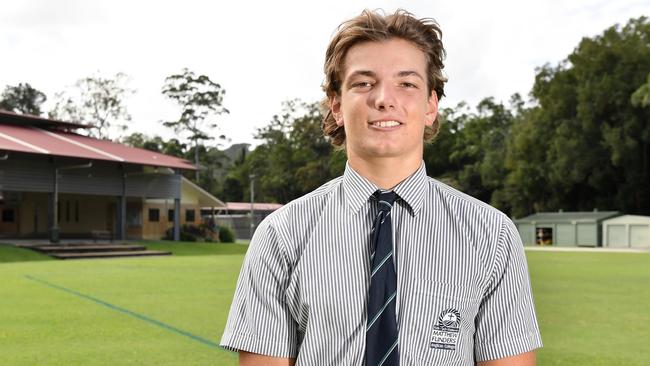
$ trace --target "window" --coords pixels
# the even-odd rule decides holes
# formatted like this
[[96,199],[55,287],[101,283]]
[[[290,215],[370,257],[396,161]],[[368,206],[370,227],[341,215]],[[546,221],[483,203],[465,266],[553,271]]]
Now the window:
[[155,208],[150,208],[148,212],[149,222],[158,222],[159,220],[159,209]]
[[15,214],[13,209],[6,209],[2,210],[2,221],[5,222],[14,222],[15,218]]
[[173,209],[169,209],[168,212],[168,220],[169,222],[173,222],[174,220],[174,211]]
[[79,201],[75,201],[75,222],[79,222]]
[[195,210],[188,210],[190,209],[186,210],[185,221],[188,222],[194,222],[195,218]]
[[70,222],[70,201],[66,201],[66,222]]

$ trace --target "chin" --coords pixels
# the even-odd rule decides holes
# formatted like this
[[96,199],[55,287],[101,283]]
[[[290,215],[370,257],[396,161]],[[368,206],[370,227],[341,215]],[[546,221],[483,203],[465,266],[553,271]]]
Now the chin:
[[367,156],[371,158],[396,158],[405,156],[405,150],[394,146],[379,146],[367,150]]

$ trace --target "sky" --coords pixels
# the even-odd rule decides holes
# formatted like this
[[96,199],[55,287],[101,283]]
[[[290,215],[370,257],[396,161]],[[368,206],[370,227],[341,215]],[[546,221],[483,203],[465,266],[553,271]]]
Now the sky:
[[180,111],[173,101],[165,99],[161,93],[165,77],[178,73],[184,68],[206,75],[225,89],[224,105],[231,113],[218,117],[219,130],[212,131],[213,136],[226,135],[232,143],[260,143],[254,139],[256,129],[265,126],[281,109],[282,101],[298,98],[309,103],[322,99],[323,63],[325,50],[338,25],[345,20],[357,15],[365,8],[380,9],[390,12],[402,7],[419,18],[432,17],[440,24],[447,53],[444,71],[449,80],[445,87],[446,97],[441,100],[441,108],[452,107],[463,100],[473,106],[487,96],[506,103],[514,92],[527,96],[533,84],[536,68],[548,63],[554,65],[566,58],[584,37],[593,37],[614,24],[624,24],[631,18],[650,14],[650,0],[594,0],[446,1],[430,0],[392,1],[388,0],[370,1],[338,0],[318,1],[220,1],[50,0],[0,0],[0,88],[26,82],[47,94],[46,111],[52,107],[55,93],[65,90],[79,79],[96,74],[111,76],[121,71],[130,77],[128,86],[136,91],[129,97],[127,106],[132,118],[128,131],[171,138],[175,134],[160,122],[178,118]]

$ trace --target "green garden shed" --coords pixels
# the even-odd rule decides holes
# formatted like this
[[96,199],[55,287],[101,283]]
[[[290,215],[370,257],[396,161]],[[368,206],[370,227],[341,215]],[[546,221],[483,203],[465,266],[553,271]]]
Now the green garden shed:
[[601,225],[603,221],[621,215],[616,211],[603,211],[569,212],[557,211],[559,212],[542,212],[533,214],[523,218],[514,220],[522,239],[524,245],[548,245],[565,247],[580,246],[592,246],[590,247],[602,246],[602,229]]
[[650,249],[650,216],[628,215],[624,215],[602,221],[603,237],[603,246],[607,247],[620,248]]

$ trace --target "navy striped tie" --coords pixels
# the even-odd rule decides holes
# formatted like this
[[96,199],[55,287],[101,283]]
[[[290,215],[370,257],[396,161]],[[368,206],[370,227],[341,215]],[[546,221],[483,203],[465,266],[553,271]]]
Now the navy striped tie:
[[386,192],[378,191],[373,194],[378,199],[378,214],[374,221],[373,228],[371,256],[371,268],[370,287],[368,297],[368,318],[366,330],[366,366],[399,365],[398,338],[398,333],[396,315],[396,304],[397,278],[393,258],[392,232],[391,221],[391,209],[397,195],[392,191]]

